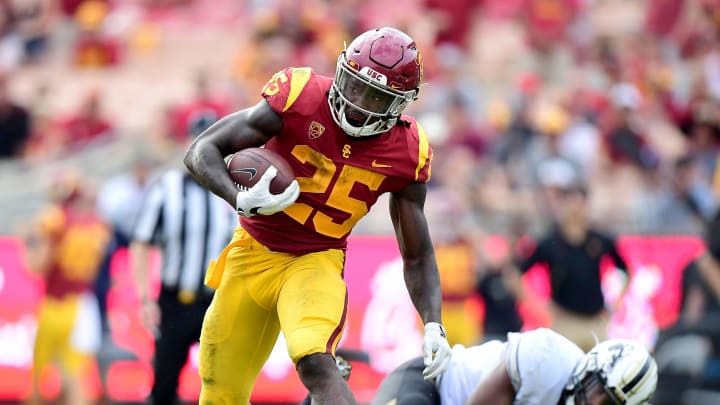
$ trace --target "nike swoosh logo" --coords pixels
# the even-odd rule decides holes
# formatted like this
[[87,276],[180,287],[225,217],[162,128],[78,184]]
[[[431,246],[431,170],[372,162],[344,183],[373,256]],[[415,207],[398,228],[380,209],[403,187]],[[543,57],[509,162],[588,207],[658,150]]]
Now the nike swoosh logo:
[[253,168],[241,168],[239,169],[234,169],[230,172],[233,173],[245,173],[249,175],[249,180],[251,180],[255,177],[257,173],[257,169]]
[[375,168],[388,168],[392,167],[391,165],[381,164],[376,162],[378,161],[374,160],[373,159],[371,166]]

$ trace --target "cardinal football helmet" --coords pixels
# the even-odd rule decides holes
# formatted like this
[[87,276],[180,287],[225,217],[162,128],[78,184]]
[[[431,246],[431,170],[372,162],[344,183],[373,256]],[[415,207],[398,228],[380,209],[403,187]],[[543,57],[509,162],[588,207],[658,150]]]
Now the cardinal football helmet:
[[607,403],[615,405],[636,405],[647,404],[655,392],[657,381],[657,366],[653,358],[640,343],[625,339],[610,339],[595,346],[576,367],[570,380],[565,389],[565,405],[580,405],[588,403],[585,397],[591,386],[601,385],[607,397]]
[[396,124],[403,110],[417,98],[422,78],[422,61],[414,41],[406,34],[396,29],[386,27],[372,30],[359,35],[339,56],[334,80],[328,99],[332,115],[336,123],[350,136],[359,137],[375,135],[388,131]]

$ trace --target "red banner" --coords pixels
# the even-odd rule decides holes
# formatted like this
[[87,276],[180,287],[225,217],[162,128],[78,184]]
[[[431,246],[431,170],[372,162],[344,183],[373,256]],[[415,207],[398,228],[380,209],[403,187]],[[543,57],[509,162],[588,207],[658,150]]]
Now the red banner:
[[[371,365],[355,364],[350,384],[359,402],[368,402],[385,373],[407,359],[420,354],[422,336],[418,318],[407,294],[402,275],[402,265],[395,240],[390,236],[363,236],[350,239],[345,273],[350,295],[349,320],[340,347],[368,352]],[[625,237],[620,240],[620,247],[631,268],[632,283],[621,308],[612,319],[610,336],[630,336],[644,340],[651,346],[658,330],[676,320],[682,268],[703,249],[699,239],[691,237]],[[0,400],[18,400],[28,394],[33,341],[36,330],[35,312],[42,295],[42,280],[29,274],[23,260],[23,245],[15,238],[0,238]],[[142,327],[139,318],[139,305],[126,251],[119,251],[114,258],[111,271],[113,286],[108,298],[113,337],[118,346],[136,355],[137,360],[116,361],[110,365],[107,377],[107,397],[116,402],[141,402],[149,393],[152,376],[151,362],[153,350],[152,335]],[[299,381],[289,359],[281,336],[255,387],[253,402],[299,402],[305,395],[305,390]],[[197,399],[200,384],[197,375],[197,347],[194,347],[181,377],[180,397],[191,402]],[[529,290],[534,292],[534,304],[548,299],[547,275],[540,267],[526,274],[524,281]],[[521,308],[527,328],[545,325],[548,319],[544,310],[522,304]],[[623,281],[617,272],[606,266],[603,286],[607,296],[613,299]],[[56,377],[46,379],[44,392],[56,394],[58,381]],[[90,392],[99,393],[99,378],[90,378]],[[155,264],[154,285],[159,285]]]

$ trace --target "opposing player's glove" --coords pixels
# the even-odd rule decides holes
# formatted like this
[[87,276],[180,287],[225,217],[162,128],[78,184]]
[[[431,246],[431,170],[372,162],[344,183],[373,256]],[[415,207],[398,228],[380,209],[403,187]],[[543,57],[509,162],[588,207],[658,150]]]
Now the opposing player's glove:
[[273,194],[269,192],[270,183],[277,174],[277,170],[274,166],[270,166],[265,172],[255,185],[249,188],[241,187],[236,197],[236,207],[238,214],[246,217],[250,217],[257,214],[270,215],[281,211],[293,204],[299,195],[300,189],[297,180],[293,180],[289,186],[280,194]]
[[425,324],[424,330],[423,349],[425,369],[423,371],[423,375],[426,380],[431,380],[437,377],[446,371],[449,365],[452,354],[451,349],[447,340],[445,329],[442,325],[436,322],[429,322]]

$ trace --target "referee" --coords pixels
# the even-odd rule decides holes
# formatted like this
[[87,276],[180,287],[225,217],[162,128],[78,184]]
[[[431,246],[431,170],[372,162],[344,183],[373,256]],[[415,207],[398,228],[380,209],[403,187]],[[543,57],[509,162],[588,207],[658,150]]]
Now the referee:
[[[200,185],[185,171],[173,170],[164,174],[151,187],[143,203],[132,235],[131,250],[135,275],[142,307],[141,314],[143,323],[155,336],[154,379],[150,403],[160,405],[171,405],[176,403],[180,372],[185,364],[190,346],[199,340],[204,314],[212,299],[212,290],[203,285],[205,271],[211,259],[216,258],[231,238],[233,230],[237,223],[236,213],[226,202],[215,196]],[[154,245],[160,248],[162,259],[160,278],[161,288],[157,302],[151,297],[149,280],[150,252]]]

